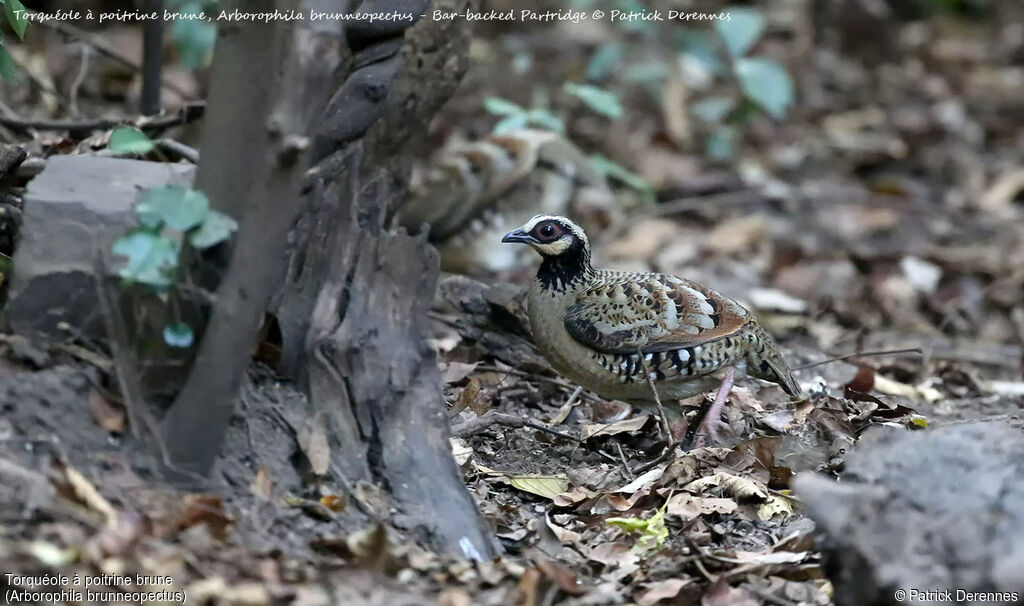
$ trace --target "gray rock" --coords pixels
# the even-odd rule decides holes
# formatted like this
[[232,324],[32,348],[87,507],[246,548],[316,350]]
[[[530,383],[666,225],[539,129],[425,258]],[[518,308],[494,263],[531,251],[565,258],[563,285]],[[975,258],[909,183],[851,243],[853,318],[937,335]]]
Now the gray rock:
[[113,242],[135,223],[134,205],[142,189],[174,184],[190,185],[194,177],[195,167],[187,164],[173,164],[90,156],[58,156],[49,159],[44,170],[29,183],[24,199],[24,210],[20,242],[14,258],[14,272],[5,318],[13,332],[31,339],[46,342],[67,337],[57,327],[58,322],[66,322],[88,334],[103,334],[93,274],[94,260],[101,249],[108,257]]
[[[1024,435],[999,423],[979,423],[919,432],[883,430],[866,433],[848,460],[840,483],[811,473],[797,476],[794,487],[822,533],[822,548],[827,570],[835,587],[836,604],[869,604],[952,601],[964,603],[1016,602],[1024,596],[1024,461]],[[1016,596],[973,597],[956,592],[1016,592]],[[950,591],[948,601],[943,594],[923,595],[923,590]],[[896,592],[902,589],[909,593],[901,601]]]

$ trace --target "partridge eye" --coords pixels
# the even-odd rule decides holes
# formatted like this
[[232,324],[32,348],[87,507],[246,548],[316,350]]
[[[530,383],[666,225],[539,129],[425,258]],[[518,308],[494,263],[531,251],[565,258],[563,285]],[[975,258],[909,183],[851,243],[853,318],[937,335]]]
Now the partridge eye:
[[542,241],[550,242],[555,240],[562,236],[562,230],[555,223],[543,223],[535,228],[535,236]]

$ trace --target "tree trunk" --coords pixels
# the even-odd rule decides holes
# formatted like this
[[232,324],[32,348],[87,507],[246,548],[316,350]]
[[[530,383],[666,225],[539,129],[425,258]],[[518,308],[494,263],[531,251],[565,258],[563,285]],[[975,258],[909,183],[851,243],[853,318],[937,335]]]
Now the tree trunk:
[[[283,273],[287,234],[296,211],[302,175],[308,164],[308,150],[313,117],[321,112],[330,90],[323,69],[332,66],[329,44],[337,45],[336,36],[308,31],[316,25],[306,21],[225,21],[219,28],[202,143],[202,159],[196,186],[208,195],[213,207],[239,220],[240,227],[212,313],[188,379],[164,419],[162,432],[168,456],[177,468],[204,475],[209,471],[220,449],[265,308]],[[256,12],[299,9],[296,0],[235,0],[222,8]],[[315,101],[317,87],[320,92],[320,103]]]
[[[387,231],[388,218],[405,194],[410,165],[425,139],[425,125],[454,88],[464,69],[468,37],[464,22],[424,20],[406,32],[403,46],[401,29],[377,29],[351,22],[346,33],[354,54],[353,71],[328,107],[313,154],[324,159],[314,171],[312,202],[296,252],[280,310],[286,360],[307,372],[311,402],[326,421],[331,450],[330,475],[349,490],[351,498],[369,519],[390,519],[441,551],[473,558],[489,558],[496,554],[491,532],[481,520],[451,455],[441,395],[442,379],[429,341],[429,314],[439,273],[438,254],[424,239]],[[372,11],[411,13],[417,17],[430,10],[425,1],[373,2]],[[462,13],[471,6],[464,0],[444,0],[434,6]],[[303,354],[296,354],[294,343],[308,325]]]

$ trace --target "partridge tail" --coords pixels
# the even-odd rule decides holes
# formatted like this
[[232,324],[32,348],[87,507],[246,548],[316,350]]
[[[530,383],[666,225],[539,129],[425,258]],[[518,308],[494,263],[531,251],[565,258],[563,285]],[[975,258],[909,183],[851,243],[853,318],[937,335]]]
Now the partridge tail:
[[786,393],[794,397],[802,398],[802,391],[783,358],[774,339],[764,328],[759,325],[753,323],[748,327],[754,337],[753,347],[748,355],[748,373],[755,377],[776,383],[782,387]]

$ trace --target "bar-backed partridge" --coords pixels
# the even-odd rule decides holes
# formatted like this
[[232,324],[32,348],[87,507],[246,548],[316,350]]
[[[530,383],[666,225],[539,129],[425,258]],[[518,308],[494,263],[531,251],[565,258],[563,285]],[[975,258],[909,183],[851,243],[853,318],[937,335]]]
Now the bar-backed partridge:
[[538,215],[502,238],[502,242],[526,243],[536,250],[543,259],[528,294],[528,312],[534,339],[540,351],[559,373],[604,397],[621,400],[644,408],[655,405],[652,383],[668,411],[677,400],[721,387],[706,416],[701,430],[717,440],[721,412],[736,375],[746,374],[779,384],[789,395],[799,397],[801,392],[774,341],[748,310],[720,293],[684,279],[660,273],[625,272],[593,269],[588,238],[579,226],[562,216]]
[[429,239],[440,250],[444,271],[470,274],[505,271],[528,267],[527,255],[513,249],[494,246],[495,240],[539,211],[549,214],[574,214],[587,227],[613,222],[618,207],[605,179],[591,164],[584,153],[563,136],[547,131],[521,129],[501,135],[491,135],[478,141],[450,141],[431,162],[414,170],[410,194],[398,213],[397,222],[414,233],[429,223]]

